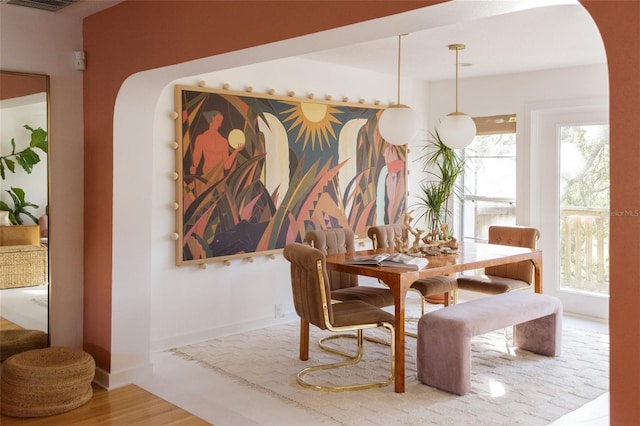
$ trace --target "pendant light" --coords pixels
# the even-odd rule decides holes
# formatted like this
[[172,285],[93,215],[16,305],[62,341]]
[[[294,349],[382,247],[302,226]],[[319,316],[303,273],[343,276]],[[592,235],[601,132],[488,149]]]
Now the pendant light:
[[455,102],[456,110],[442,119],[438,127],[438,133],[443,143],[448,147],[452,149],[462,149],[472,142],[476,134],[476,127],[472,118],[465,114],[458,111],[458,51],[467,47],[463,44],[450,44],[448,48],[456,51],[456,67],[455,90],[456,95]]
[[407,34],[398,35],[398,62],[397,66],[398,70],[397,81],[397,104],[391,105],[386,109],[383,112],[380,116],[378,124],[378,129],[384,140],[393,145],[403,145],[408,143],[416,134],[418,130],[418,121],[416,113],[409,107],[400,103],[400,87],[401,45],[401,37]]

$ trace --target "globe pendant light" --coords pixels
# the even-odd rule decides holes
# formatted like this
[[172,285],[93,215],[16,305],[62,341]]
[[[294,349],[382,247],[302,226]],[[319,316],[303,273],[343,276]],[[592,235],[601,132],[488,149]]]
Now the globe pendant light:
[[384,140],[393,145],[403,145],[409,142],[416,134],[418,130],[418,121],[416,113],[409,107],[400,103],[400,76],[401,54],[401,40],[402,36],[407,34],[398,35],[398,64],[397,97],[398,101],[397,104],[392,105],[385,109],[380,116],[378,123],[378,129]]
[[438,127],[438,133],[443,143],[448,147],[452,149],[462,149],[472,142],[476,134],[476,127],[472,118],[465,114],[458,111],[458,51],[465,48],[465,44],[450,44],[448,48],[456,51],[456,67],[455,90],[456,96],[455,103],[456,111],[447,115],[441,121]]

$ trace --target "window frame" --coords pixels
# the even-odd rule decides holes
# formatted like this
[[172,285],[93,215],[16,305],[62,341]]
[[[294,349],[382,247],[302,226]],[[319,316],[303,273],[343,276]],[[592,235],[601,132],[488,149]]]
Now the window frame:
[[[480,136],[506,134],[513,134],[516,139],[516,149],[513,156],[493,156],[479,157],[475,156],[472,158],[513,158],[516,165],[516,170],[513,177],[515,182],[517,175],[517,144],[516,121],[516,113],[512,114],[506,114],[472,118],[476,126],[476,136]],[[468,203],[483,202],[491,202],[507,204],[513,206],[515,219],[516,198],[514,193],[514,198],[496,197],[489,197],[481,195],[469,193],[466,184],[465,177],[469,171],[467,166],[461,182],[462,196],[459,202],[460,212],[458,220],[461,239],[468,240],[485,241],[485,238],[478,237],[474,230],[474,235],[465,235],[465,215]],[[471,158],[467,153],[466,147],[463,151],[464,158]],[[473,217],[477,219],[475,211]]]

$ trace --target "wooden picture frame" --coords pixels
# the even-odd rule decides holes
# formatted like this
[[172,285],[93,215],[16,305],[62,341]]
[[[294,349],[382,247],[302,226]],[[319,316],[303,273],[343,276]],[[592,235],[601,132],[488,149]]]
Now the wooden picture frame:
[[379,134],[377,124],[382,107],[308,99],[177,85],[175,89],[177,120],[176,188],[177,202],[176,227],[178,235],[176,249],[178,265],[225,261],[233,258],[278,252],[288,243],[302,241],[306,232],[313,229],[348,227],[362,237],[369,225],[401,222],[406,209],[407,195],[406,146],[389,145]]

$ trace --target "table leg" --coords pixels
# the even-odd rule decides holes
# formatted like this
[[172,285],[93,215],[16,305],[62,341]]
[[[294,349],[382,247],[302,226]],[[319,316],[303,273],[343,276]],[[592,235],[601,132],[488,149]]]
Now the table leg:
[[399,285],[391,287],[394,298],[395,312],[395,382],[394,384],[396,393],[405,393],[405,304],[407,291],[410,285],[416,279],[411,279],[409,284],[403,286],[402,279]]
[[534,266],[534,293],[543,293],[542,278],[542,264],[543,260],[541,251],[537,251],[535,255],[531,260]]
[[302,319],[300,321],[300,356],[299,354],[300,360],[304,361],[308,360],[309,356],[309,334],[310,326],[309,322]]

